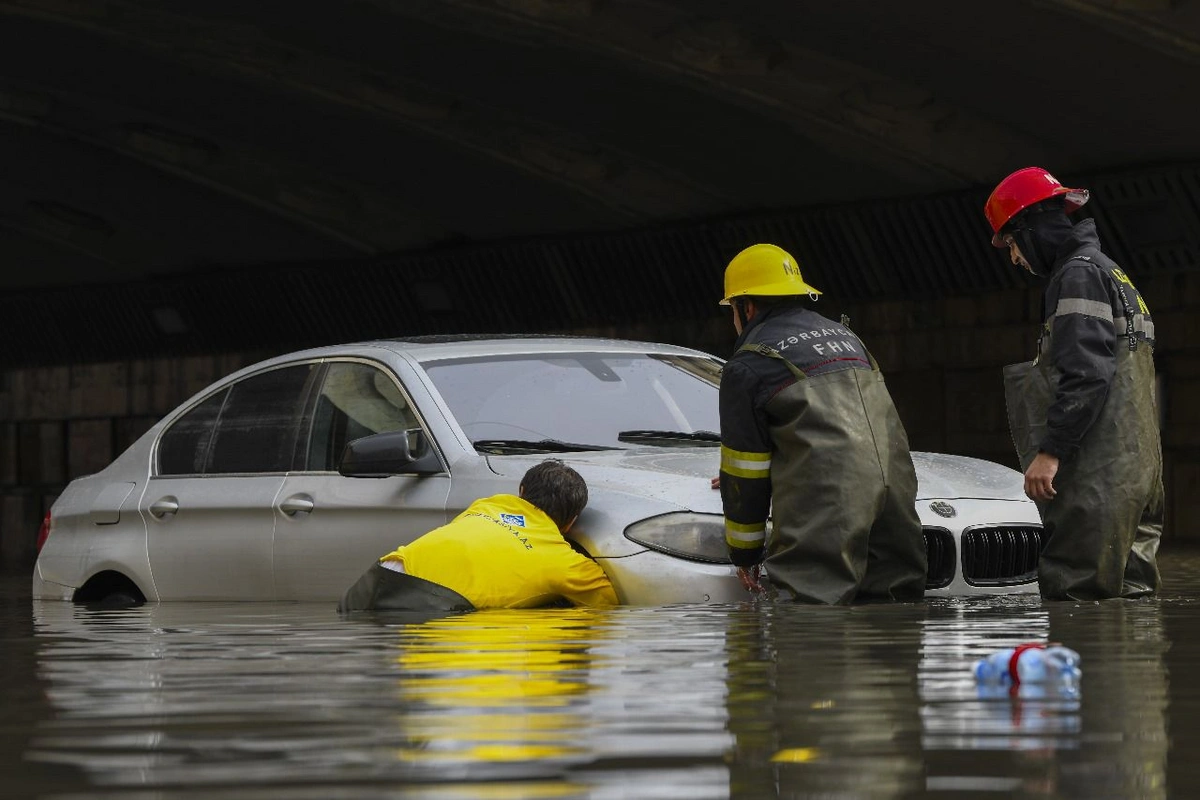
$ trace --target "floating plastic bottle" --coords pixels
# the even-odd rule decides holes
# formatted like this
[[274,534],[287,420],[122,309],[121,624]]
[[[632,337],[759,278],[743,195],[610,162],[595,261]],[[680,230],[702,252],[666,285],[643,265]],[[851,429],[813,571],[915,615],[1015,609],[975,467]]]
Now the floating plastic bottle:
[[1002,649],[975,663],[974,673],[978,683],[1002,686],[1018,686],[1022,684],[1040,684],[1075,685],[1081,677],[1080,658],[1077,652],[1060,644],[1025,643],[1016,647]]

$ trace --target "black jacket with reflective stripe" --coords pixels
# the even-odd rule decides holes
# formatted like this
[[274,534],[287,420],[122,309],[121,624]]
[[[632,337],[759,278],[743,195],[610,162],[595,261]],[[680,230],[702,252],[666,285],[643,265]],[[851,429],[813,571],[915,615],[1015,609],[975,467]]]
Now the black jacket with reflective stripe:
[[1064,460],[1074,457],[1084,436],[1095,422],[1106,399],[1116,368],[1116,348],[1129,346],[1130,338],[1154,347],[1154,326],[1147,304],[1126,274],[1101,250],[1093,219],[1077,223],[1062,248],[1043,298],[1043,325],[1038,358],[1055,368],[1059,376],[1058,393],[1046,416],[1047,432],[1039,449]]
[[[810,377],[848,369],[872,370],[872,359],[860,339],[845,326],[798,305],[769,308],[737,339],[734,355],[724,364],[720,388],[720,415],[723,452],[731,451],[768,456],[775,448],[772,442],[767,405],[777,393],[798,379],[782,360],[742,350],[745,345],[762,344],[774,350]],[[731,522],[749,526],[765,525],[771,509],[772,486],[770,476],[750,477],[735,475],[722,469],[720,479],[725,518]],[[731,548],[731,557],[739,567],[757,563],[762,559],[763,548]]]

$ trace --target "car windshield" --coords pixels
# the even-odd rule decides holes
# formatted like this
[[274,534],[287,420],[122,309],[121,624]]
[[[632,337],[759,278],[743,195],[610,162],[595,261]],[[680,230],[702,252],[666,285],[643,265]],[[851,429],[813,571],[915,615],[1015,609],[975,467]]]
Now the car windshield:
[[497,452],[543,441],[582,448],[625,448],[641,445],[698,445],[710,440],[718,429],[718,391],[721,363],[714,358],[655,354],[566,353],[562,354],[526,354],[448,359],[425,363],[425,369],[468,437],[481,449]]

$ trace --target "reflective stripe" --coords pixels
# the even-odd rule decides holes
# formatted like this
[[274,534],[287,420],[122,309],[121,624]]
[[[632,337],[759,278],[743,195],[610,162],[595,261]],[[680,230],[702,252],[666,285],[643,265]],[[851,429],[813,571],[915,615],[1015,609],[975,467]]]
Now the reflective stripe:
[[764,543],[766,536],[765,522],[744,524],[725,519],[725,528],[726,542],[731,546],[746,549],[751,549],[759,547]]
[[[1146,339],[1155,339],[1155,330],[1153,321],[1147,321],[1143,315],[1134,315],[1134,331],[1143,334]],[[1126,318],[1123,316],[1115,318],[1114,323],[1117,328],[1122,331],[1126,328]]]
[[1114,315],[1111,307],[1108,303],[1091,300],[1071,298],[1067,299],[1060,299],[1056,308],[1054,316],[1058,317],[1073,314],[1078,314],[1104,320],[1110,322],[1114,322]]
[[735,477],[749,479],[770,479],[770,474],[769,466],[764,469],[743,469],[726,465],[722,467],[722,472]]
[[753,452],[733,450],[722,445],[721,450],[721,470],[731,475],[746,478],[768,478],[770,474],[771,458],[771,452]]
[[383,560],[378,563],[384,568],[395,572],[404,574],[406,571],[402,562],[391,560]]

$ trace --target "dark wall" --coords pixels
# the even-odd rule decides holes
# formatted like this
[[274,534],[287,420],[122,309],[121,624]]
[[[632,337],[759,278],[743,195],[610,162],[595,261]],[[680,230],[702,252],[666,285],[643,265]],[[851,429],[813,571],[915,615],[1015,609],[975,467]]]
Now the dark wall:
[[[102,467],[165,412],[221,375],[263,357],[311,345],[366,338],[453,332],[544,332],[593,333],[690,345],[727,357],[734,337],[727,315],[718,304],[724,265],[737,250],[756,241],[773,241],[797,255],[807,280],[824,291],[819,307],[828,317],[846,313],[881,362],[915,449],[946,451],[1016,465],[1004,417],[1000,366],[1033,357],[1041,287],[989,246],[979,191],[894,202],[877,202],[705,221],[624,233],[496,243],[349,262],[296,264],[204,273],[156,281],[0,296],[0,568],[26,570],[32,562],[33,538],[47,506],[71,478]],[[1064,180],[1094,191],[1086,212],[1095,216],[1108,250],[1132,277],[1149,301],[1157,324],[1171,539],[1199,535],[1200,483],[1200,173],[1189,165]]]

